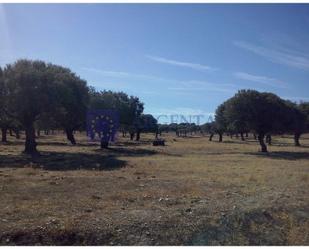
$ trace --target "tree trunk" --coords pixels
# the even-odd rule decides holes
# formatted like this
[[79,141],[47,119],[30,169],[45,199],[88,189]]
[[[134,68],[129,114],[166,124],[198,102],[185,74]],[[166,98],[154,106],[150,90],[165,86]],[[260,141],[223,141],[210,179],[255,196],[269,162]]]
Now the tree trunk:
[[211,133],[209,139],[209,141],[212,141],[212,139],[214,135],[215,134]]
[[249,137],[248,132],[246,132],[245,137],[248,138]]
[[9,132],[10,136],[14,136],[13,133],[12,129],[9,129]]
[[241,137],[241,140],[244,141],[245,140],[243,132],[240,133]]
[[270,134],[269,133],[266,137],[266,141],[268,145],[271,145],[272,143],[272,139]]
[[41,132],[39,128],[37,131],[37,137],[40,137]]
[[222,133],[219,133],[219,142],[222,142],[223,138],[222,140]]
[[130,140],[133,140],[134,139],[134,135],[135,135],[132,131],[130,134]]
[[300,146],[300,142],[299,141],[301,134],[299,133],[295,133],[294,136],[294,145],[296,146]]
[[7,129],[5,128],[1,128],[2,136],[2,140],[0,141],[4,142],[7,142]]
[[20,139],[20,133],[19,129],[18,129],[14,130],[14,131],[16,135],[16,139]]
[[267,147],[265,143],[264,142],[264,134],[260,134],[259,133],[258,138],[261,148],[261,152],[267,152]]
[[66,132],[67,138],[71,143],[72,145],[76,145],[76,141],[74,137],[73,130],[71,129],[66,129],[65,132]]
[[36,148],[37,144],[35,140],[35,130],[33,126],[33,124],[29,124],[26,128],[25,131],[26,139],[25,144],[25,148],[24,153],[32,155],[38,154],[38,152]]
[[136,141],[139,141],[140,139],[140,135],[141,131],[139,129],[136,134]]
[[257,140],[257,137],[255,133],[253,133],[254,139]]

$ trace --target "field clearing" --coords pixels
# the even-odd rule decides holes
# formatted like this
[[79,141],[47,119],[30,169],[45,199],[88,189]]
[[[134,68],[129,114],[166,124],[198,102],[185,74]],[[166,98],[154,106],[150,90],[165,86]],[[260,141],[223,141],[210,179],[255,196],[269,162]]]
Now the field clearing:
[[258,143],[250,137],[245,141],[224,137],[224,142],[209,142],[207,137],[194,137],[179,138],[172,134],[163,134],[167,147],[152,147],[151,142],[153,135],[143,134],[140,142],[130,142],[128,138],[119,137],[118,142],[108,150],[100,150],[98,143],[89,143],[85,135],[77,134],[78,145],[70,146],[63,135],[51,136],[41,136],[38,140],[41,157],[31,160],[22,154],[23,142],[10,138],[8,144],[0,144],[0,244],[9,245],[162,245],[309,245],[309,133],[301,137],[301,147],[294,147],[292,136],[278,136],[273,138],[273,145],[268,147],[269,153],[258,153]]

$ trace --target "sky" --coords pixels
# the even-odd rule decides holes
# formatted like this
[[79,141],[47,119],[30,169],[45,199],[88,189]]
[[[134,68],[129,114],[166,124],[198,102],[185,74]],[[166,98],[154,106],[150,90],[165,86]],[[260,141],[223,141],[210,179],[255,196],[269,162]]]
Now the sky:
[[[38,59],[69,67],[92,86],[99,90],[123,91],[131,95],[138,96],[145,105],[144,113],[150,113],[157,117],[161,114],[175,116],[173,121],[177,122],[181,114],[187,119],[202,114],[200,122],[206,122],[219,104],[231,97],[240,89],[253,89],[272,92],[283,98],[295,101],[309,101],[309,4],[0,4],[0,67],[21,58]],[[162,116],[161,123],[171,122],[170,117]]]

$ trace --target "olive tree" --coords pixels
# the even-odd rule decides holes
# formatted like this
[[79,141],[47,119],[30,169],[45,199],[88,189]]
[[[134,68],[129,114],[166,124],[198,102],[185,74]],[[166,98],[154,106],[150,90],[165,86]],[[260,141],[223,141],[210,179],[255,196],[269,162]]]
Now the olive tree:
[[42,113],[51,111],[56,102],[55,94],[55,90],[52,79],[47,74],[48,67],[43,61],[19,60],[11,65],[7,65],[4,70],[5,84],[8,90],[8,113],[14,117],[24,128],[26,136],[24,152],[28,154],[37,154],[37,144],[35,138],[35,131],[34,124],[39,118]]
[[226,105],[225,114],[229,123],[232,123],[236,121],[242,123],[249,129],[258,134],[258,138],[261,148],[261,152],[267,152],[267,147],[264,141],[265,135],[269,133],[276,132],[279,130],[283,130],[287,119],[288,118],[286,114],[287,108],[286,102],[274,94],[265,92],[260,92],[253,90],[240,90],[234,97],[230,98]]
[[97,91],[93,88],[90,88],[90,98],[89,109],[109,109],[117,111],[119,114],[119,119],[121,127],[129,130],[131,140],[133,140],[135,133],[136,129],[135,128],[135,124],[142,113],[144,108],[143,104],[138,97],[132,96],[128,96],[125,92],[102,91]]
[[74,135],[74,131],[82,127],[84,128],[86,120],[85,119],[88,106],[89,98],[89,89],[87,86],[87,82],[83,80],[70,70],[70,69],[55,65],[50,64],[48,65],[49,69],[48,72],[53,80],[57,94],[56,98],[57,100],[55,107],[51,115],[55,121],[58,127],[62,127],[66,134],[68,140],[74,145],[76,142]]
[[304,132],[308,131],[309,121],[309,102],[305,102],[298,104],[288,101],[286,101],[288,107],[287,116],[289,117],[287,121],[286,120],[286,125],[285,130],[294,134],[294,145],[296,146],[300,146],[300,142],[299,141],[300,137]]
[[226,107],[226,102],[224,102],[224,103],[218,106],[215,113],[215,120],[213,128],[213,131],[219,135],[219,142],[222,142],[223,138],[223,134],[227,129],[227,121],[225,115],[224,115]]
[[136,131],[136,141],[139,141],[141,132],[152,132],[156,134],[157,137],[158,131],[158,123],[156,119],[150,114],[142,114],[136,121],[134,125],[135,125]]

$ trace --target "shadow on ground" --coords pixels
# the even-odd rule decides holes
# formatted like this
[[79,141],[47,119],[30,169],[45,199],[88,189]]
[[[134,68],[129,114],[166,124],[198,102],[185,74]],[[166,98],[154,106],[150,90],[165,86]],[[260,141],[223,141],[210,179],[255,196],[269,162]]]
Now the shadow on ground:
[[[258,142],[254,140],[243,140],[245,141],[239,140],[230,140],[224,141],[223,139],[222,143],[233,144],[258,144]],[[218,142],[217,140],[216,142]]]
[[281,151],[277,151],[275,152],[271,152],[267,153],[257,152],[256,153],[252,152],[245,153],[245,154],[268,158],[274,159],[293,160],[308,159],[309,157],[309,152],[295,152]]
[[111,147],[105,150],[99,149],[94,150],[99,153],[103,151],[105,151],[113,155],[122,156],[133,156],[131,157],[138,156],[150,156],[158,153],[158,152],[153,150],[145,149],[134,148],[134,149],[122,147]]
[[114,170],[119,169],[126,166],[126,161],[118,159],[113,155],[108,155],[84,153],[78,153],[56,152],[42,152],[40,156],[32,158],[26,155],[21,154],[19,155],[0,155],[0,167],[28,167],[41,168],[47,170],[77,170],[81,169],[92,170]]

